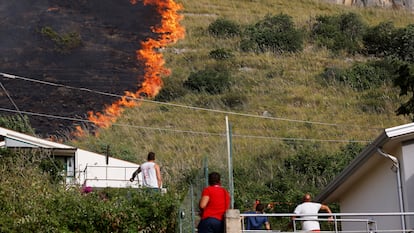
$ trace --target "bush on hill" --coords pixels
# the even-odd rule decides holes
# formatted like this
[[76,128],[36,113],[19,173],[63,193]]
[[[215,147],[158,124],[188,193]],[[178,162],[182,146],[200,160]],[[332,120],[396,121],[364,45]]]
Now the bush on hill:
[[395,50],[395,53],[398,58],[403,61],[408,61],[406,62],[414,63],[414,24],[411,24],[404,28],[399,29],[395,32],[393,49]]
[[353,54],[360,52],[362,50],[363,44],[362,38],[366,29],[365,23],[362,20],[357,14],[353,13],[347,13],[345,14],[329,16],[318,16],[315,22],[312,27],[311,32],[312,37],[318,46],[325,47],[335,52],[344,51]]
[[291,16],[284,14],[280,14],[275,16],[267,15],[264,18],[253,25],[247,27],[243,34],[243,38],[240,46],[243,51],[264,52],[269,51],[277,53],[303,51],[304,33],[300,30],[296,29]]
[[337,82],[341,83],[345,85],[358,91],[377,88],[384,84],[392,82],[394,78],[395,74],[395,68],[390,60],[382,60],[380,61],[376,61],[365,63],[357,63],[348,69],[341,69],[334,67],[326,68],[321,75],[321,77],[326,83],[333,84]]
[[367,30],[363,37],[364,49],[366,54],[374,55],[378,57],[382,57],[390,55],[393,53],[393,42],[395,31],[396,30],[392,22],[383,22],[378,25],[367,29]]
[[219,94],[226,90],[230,87],[230,73],[226,70],[218,70],[210,68],[191,73],[187,80],[182,85],[192,91],[201,92],[205,92],[213,95],[215,94]]
[[222,18],[220,18],[212,22],[208,27],[208,32],[212,35],[218,37],[231,37],[239,35],[241,32],[240,26],[234,22],[230,20]]

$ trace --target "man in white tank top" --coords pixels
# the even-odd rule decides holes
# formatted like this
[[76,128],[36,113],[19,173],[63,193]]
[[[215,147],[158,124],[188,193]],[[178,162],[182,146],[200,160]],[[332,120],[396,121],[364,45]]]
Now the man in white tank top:
[[132,182],[137,174],[141,173],[142,178],[142,182],[144,187],[161,189],[162,187],[162,179],[159,165],[155,162],[155,153],[153,152],[148,152],[147,162],[143,163],[132,176],[133,177],[129,180]]
[[[303,203],[299,205],[295,208],[294,213],[299,215],[302,214],[318,214],[319,211],[322,210],[328,213],[332,214],[332,212],[328,206],[323,204],[317,203],[311,201],[311,195],[308,193],[304,195],[303,199]],[[302,216],[303,219],[307,219],[302,221],[302,230],[305,231],[320,231],[320,227],[317,216]],[[334,219],[330,216],[327,220],[331,221]],[[295,219],[294,215],[291,220]]]

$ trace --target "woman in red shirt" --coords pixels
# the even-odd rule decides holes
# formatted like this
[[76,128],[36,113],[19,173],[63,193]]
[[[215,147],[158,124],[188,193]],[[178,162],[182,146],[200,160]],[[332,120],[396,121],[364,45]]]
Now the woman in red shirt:
[[216,172],[210,173],[208,178],[209,182],[209,186],[203,189],[199,205],[201,213],[201,218],[200,222],[198,226],[198,233],[224,233],[224,215],[230,204],[230,196],[225,188],[221,187],[220,174]]

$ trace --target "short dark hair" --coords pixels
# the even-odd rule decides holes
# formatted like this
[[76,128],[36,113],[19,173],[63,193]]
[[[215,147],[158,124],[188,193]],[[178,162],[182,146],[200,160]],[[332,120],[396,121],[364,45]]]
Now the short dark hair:
[[216,172],[211,172],[208,177],[208,181],[209,185],[213,185],[220,184],[220,174]]
[[155,160],[155,153],[153,152],[149,152],[147,158],[148,161],[153,160]]
[[265,204],[260,203],[256,205],[256,211],[261,212],[263,212],[265,206],[263,205]]

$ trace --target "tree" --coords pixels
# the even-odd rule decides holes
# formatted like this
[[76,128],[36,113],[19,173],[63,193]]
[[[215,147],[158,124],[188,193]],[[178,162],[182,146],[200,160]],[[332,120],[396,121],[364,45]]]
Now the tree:
[[406,63],[399,66],[397,78],[394,81],[394,85],[399,87],[400,89],[400,96],[410,96],[407,102],[403,103],[396,111],[397,115],[405,115],[410,116],[413,121],[414,121],[414,64],[413,64]]

